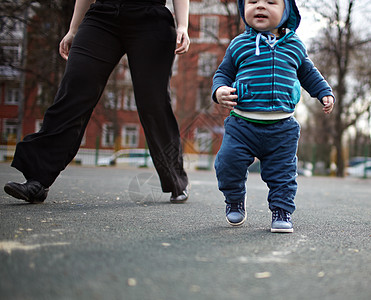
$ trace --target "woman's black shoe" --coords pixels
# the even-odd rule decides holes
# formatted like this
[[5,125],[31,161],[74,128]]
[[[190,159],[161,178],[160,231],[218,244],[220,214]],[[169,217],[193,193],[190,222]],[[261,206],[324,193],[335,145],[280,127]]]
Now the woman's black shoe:
[[46,199],[49,189],[41,185],[38,181],[32,180],[28,180],[23,183],[9,182],[4,186],[4,191],[8,194],[18,199],[21,199],[31,203],[42,203]]

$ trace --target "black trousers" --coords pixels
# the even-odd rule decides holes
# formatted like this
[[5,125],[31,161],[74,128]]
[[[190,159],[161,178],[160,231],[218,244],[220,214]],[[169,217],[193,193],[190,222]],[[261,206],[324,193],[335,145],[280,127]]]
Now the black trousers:
[[172,110],[169,93],[169,84],[176,43],[176,34],[173,16],[163,3],[152,1],[121,1],[109,0],[95,2],[88,11],[74,39],[69,55],[65,72],[53,104],[45,113],[43,125],[40,131],[27,136],[17,144],[15,155],[12,165],[24,174],[25,178],[37,180],[46,187],[50,186],[75,156],[79,148],[85,129],[93,111],[106,85],[109,76],[123,55],[127,54],[138,112],[145,134],[150,152],[160,179],[163,191],[179,194],[186,186],[188,182],[187,175],[183,168],[183,159],[178,125]]

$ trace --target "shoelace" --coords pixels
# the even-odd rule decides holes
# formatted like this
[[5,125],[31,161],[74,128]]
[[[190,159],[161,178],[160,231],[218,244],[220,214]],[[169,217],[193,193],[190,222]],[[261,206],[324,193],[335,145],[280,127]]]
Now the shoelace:
[[281,220],[287,222],[291,222],[291,214],[288,212],[282,209],[280,210],[274,210],[272,213],[272,219],[275,220]]
[[232,211],[238,211],[243,210],[243,202],[240,202],[236,203],[229,203],[227,206],[227,210]]

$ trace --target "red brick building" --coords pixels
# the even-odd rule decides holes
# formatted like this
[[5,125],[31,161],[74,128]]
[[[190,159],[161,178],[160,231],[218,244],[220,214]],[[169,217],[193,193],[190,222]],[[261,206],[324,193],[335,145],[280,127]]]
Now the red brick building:
[[[236,0],[199,0],[190,2],[189,34],[191,39],[191,46],[188,53],[177,57],[174,63],[171,87],[173,106],[180,128],[184,151],[188,155],[194,160],[201,155],[215,155],[221,143],[223,131],[223,121],[228,112],[212,102],[210,95],[211,91],[212,77],[218,65],[221,61],[229,41],[239,32],[239,19],[237,15]],[[112,74],[101,100],[97,106],[88,125],[81,147],[76,159],[84,164],[95,164],[98,156],[106,156],[119,149],[146,148],[144,133],[137,116],[133,91],[126,59],[125,56]],[[0,160],[11,155],[18,129],[17,124],[19,113],[22,83],[20,74],[11,74],[10,70],[0,67],[0,107],[1,155]],[[27,101],[24,106],[24,111],[22,121],[22,136],[36,131],[40,128],[42,120],[42,109],[37,109],[38,88],[37,87],[24,97]],[[13,41],[13,46],[8,50],[14,52],[15,59],[19,59],[21,52],[21,38],[17,41]],[[169,7],[172,11],[171,1],[168,1]]]

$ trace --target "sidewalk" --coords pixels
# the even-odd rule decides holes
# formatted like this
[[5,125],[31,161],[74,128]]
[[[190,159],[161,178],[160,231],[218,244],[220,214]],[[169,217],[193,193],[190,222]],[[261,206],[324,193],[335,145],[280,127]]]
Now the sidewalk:
[[225,220],[225,207],[222,194],[218,191],[214,171],[190,171],[191,196],[188,202],[182,205],[169,204],[170,194],[162,194],[154,169],[134,169],[128,170],[113,168],[68,167],[52,186],[45,204],[33,205],[11,198],[1,188],[9,180],[23,181],[22,176],[7,164],[0,163],[0,299],[100,299],[149,300],[248,299],[268,300],[326,299],[337,300],[348,299],[371,300],[371,179],[312,177],[298,177],[299,188],[296,200],[297,210],[293,215],[294,234],[273,234],[269,232],[271,215],[267,208],[267,189],[257,173],[250,174],[248,184],[248,219],[245,225],[237,228],[229,226]]

